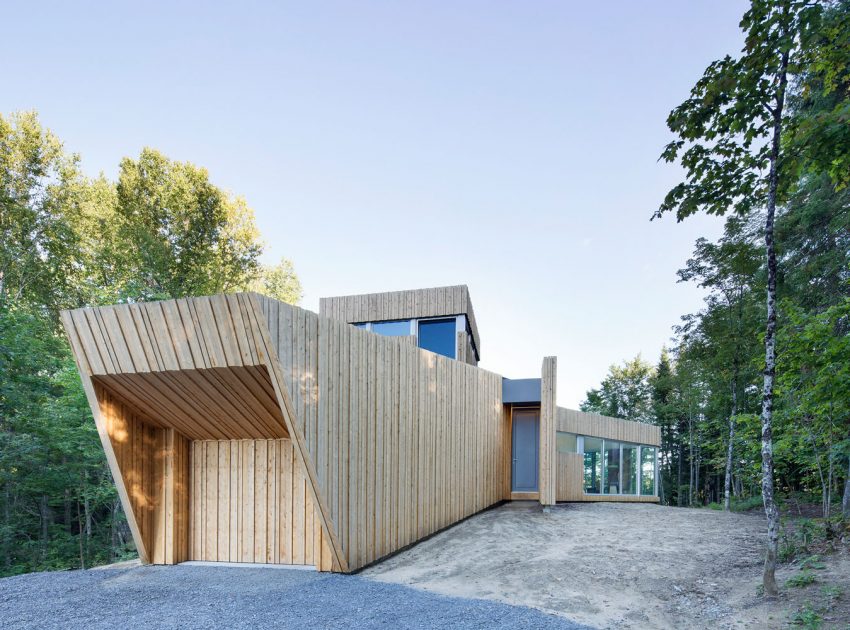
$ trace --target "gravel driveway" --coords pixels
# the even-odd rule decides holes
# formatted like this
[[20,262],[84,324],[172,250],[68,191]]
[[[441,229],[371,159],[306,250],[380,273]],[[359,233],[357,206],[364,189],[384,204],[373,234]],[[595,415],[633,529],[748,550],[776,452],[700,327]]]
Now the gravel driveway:
[[0,579],[0,627],[7,628],[67,629],[72,628],[263,628],[547,628],[572,629],[584,627],[532,609],[487,601],[450,597],[352,576],[327,574],[294,569],[179,565],[170,567],[138,566],[80,571],[38,573]]

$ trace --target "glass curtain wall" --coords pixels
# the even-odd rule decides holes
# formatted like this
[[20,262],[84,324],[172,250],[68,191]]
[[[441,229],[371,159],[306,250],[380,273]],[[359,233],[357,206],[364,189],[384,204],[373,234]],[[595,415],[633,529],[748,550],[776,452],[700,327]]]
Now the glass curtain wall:
[[592,494],[598,494],[601,492],[602,476],[602,439],[586,437],[583,439],[584,445],[584,483],[585,493]]
[[605,473],[603,487],[605,494],[620,494],[620,443],[608,440],[604,440],[605,466]]
[[[569,434],[557,432],[557,451],[562,452],[573,452],[572,448],[583,454],[584,466],[584,490],[585,494],[631,495],[656,496],[656,463],[657,451],[656,447],[624,443],[617,441]],[[572,440],[577,438],[577,442],[574,448]]]
[[638,445],[623,444],[622,449],[622,494],[638,494]]
[[373,322],[371,326],[371,331],[374,333],[386,336],[406,336],[411,334],[410,325],[410,320],[395,320],[397,321]]
[[652,496],[656,494],[655,486],[656,470],[656,449],[652,447],[641,447],[641,465],[640,488],[640,495]]
[[577,435],[558,431],[556,434],[556,446],[557,452],[564,453],[577,453]]

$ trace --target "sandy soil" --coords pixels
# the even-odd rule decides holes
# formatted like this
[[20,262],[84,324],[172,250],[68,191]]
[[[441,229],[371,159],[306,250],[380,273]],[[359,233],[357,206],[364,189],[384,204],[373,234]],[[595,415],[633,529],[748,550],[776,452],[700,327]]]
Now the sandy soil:
[[[765,521],[760,515],[724,513],[705,509],[670,508],[655,505],[590,503],[560,505],[545,512],[536,504],[512,503],[484,512],[363,572],[370,579],[404,584],[449,595],[488,599],[533,607],[600,628],[783,628],[800,595],[796,591],[775,602],[766,602],[756,594],[761,575],[760,549]],[[834,560],[828,571],[843,579],[850,579],[850,561],[845,557]],[[780,584],[797,571],[797,567],[785,567],[778,572]]]

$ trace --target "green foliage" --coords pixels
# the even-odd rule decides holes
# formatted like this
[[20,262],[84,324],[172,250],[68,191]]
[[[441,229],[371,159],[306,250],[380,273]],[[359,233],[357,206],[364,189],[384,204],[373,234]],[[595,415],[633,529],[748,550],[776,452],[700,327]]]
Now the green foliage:
[[[733,496],[758,503],[763,469],[770,493],[794,494],[819,492],[825,515],[843,484],[846,512],[850,511],[850,413],[848,406],[850,262],[850,36],[850,1],[841,0],[813,3],[806,0],[753,0],[741,23],[746,45],[737,57],[728,56],[710,64],[685,101],[671,112],[666,123],[674,136],[660,157],[685,169],[683,181],[671,189],[652,218],[675,212],[678,221],[699,212],[727,216],[724,234],[716,243],[701,238],[678,278],[706,289],[704,309],[684,316],[676,331],[676,344],[659,363],[653,385],[651,421],[662,427],[661,472],[662,501],[678,505],[721,503],[727,455]],[[807,546],[805,523],[783,541],[785,558],[791,558]],[[607,403],[602,388],[588,392],[587,408],[603,410]],[[768,317],[764,317],[764,295],[768,295]],[[763,393],[768,403],[761,423]],[[761,449],[763,427],[766,450]]]
[[800,588],[808,586],[816,582],[817,580],[814,574],[806,571],[802,571],[786,580],[786,586],[794,588]]
[[274,267],[262,267],[258,262],[262,249],[252,212],[244,201],[213,186],[205,169],[171,160],[152,149],[144,149],[138,159],[122,160],[118,182],[83,177],[76,156],[68,154],[54,134],[42,127],[35,112],[0,116],[0,576],[36,570],[82,567],[133,557],[135,550],[75,366],[57,319],[59,309],[124,301],[135,301],[237,290],[257,290],[292,303],[300,299],[301,287],[291,262],[285,259]]
[[825,597],[832,604],[843,596],[843,592],[841,587],[834,585],[825,585],[821,587],[821,595]]
[[126,284],[120,291],[135,299],[152,299],[212,294],[235,290],[258,273],[258,258],[262,249],[252,213],[243,199],[233,197],[211,184],[206,170],[187,163],[174,162],[155,150],[145,148],[137,160],[123,158],[116,190],[116,214],[119,240],[125,248],[119,264]]
[[820,559],[819,554],[812,554],[816,551],[830,550],[829,540],[833,535],[833,524],[827,519],[803,518],[785,520],[780,535],[780,559],[784,562],[789,562],[805,556],[802,564],[803,568],[817,569]]
[[634,359],[624,362],[622,366],[612,365],[609,369],[609,373],[603,381],[599,390],[588,390],[586,400],[581,403],[581,410],[636,421],[645,421],[651,418],[651,386],[649,380],[653,373],[653,367],[638,355]]
[[[743,513],[755,510],[760,510],[763,506],[761,496],[756,495],[741,499],[732,498],[730,505],[730,511]],[[724,505],[719,502],[711,502],[705,507],[716,510],[724,510]]]
[[[692,90],[689,98],[671,112],[667,120],[668,127],[678,137],[667,145],[661,156],[664,161],[680,163],[686,171],[685,180],[670,191],[655,214],[657,218],[668,212],[674,212],[679,221],[698,212],[719,215],[732,211],[743,218],[767,204],[771,186],[766,174],[770,169],[772,147],[769,140],[775,129],[774,113],[784,93],[784,83],[778,79],[788,68],[794,71],[804,60],[804,52],[799,43],[799,35],[815,29],[821,8],[804,0],[753,0],[741,23],[746,39],[745,47],[739,58],[727,56],[710,64]],[[781,199],[794,181],[783,177],[779,189]]]
[[66,305],[63,300],[70,290],[76,235],[74,228],[77,208],[62,203],[68,190],[79,181],[76,157],[65,154],[58,139],[41,125],[33,112],[14,114],[8,118],[0,117],[0,302],[10,300],[26,300],[41,304],[55,312]]
[[801,569],[806,570],[821,570],[825,569],[825,566],[821,559],[820,555],[815,554],[805,559],[801,563]]
[[807,603],[795,612],[791,619],[791,623],[796,626],[798,626],[812,630],[816,630],[822,627],[822,615],[809,603]]
[[261,267],[257,276],[248,284],[247,289],[292,304],[298,304],[303,294],[302,287],[290,260],[284,258],[277,265]]
[[777,392],[784,403],[778,416],[783,428],[777,446],[778,450],[788,461],[803,465],[809,474],[804,478],[808,484],[820,484],[822,492],[822,508],[824,519],[830,516],[831,490],[837,469],[845,469],[844,463],[850,455],[850,440],[847,435],[850,424],[850,401],[845,394],[850,380],[850,317],[850,298],[846,298],[821,312],[807,312],[789,301],[783,306],[787,319],[782,336]]

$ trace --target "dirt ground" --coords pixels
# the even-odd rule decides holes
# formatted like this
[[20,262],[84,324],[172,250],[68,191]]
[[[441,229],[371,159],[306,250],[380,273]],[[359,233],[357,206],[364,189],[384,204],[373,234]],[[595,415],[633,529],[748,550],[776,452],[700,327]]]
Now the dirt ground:
[[[478,515],[362,572],[369,579],[403,584],[448,595],[487,599],[532,607],[599,628],[784,628],[806,597],[805,589],[784,588],[779,601],[766,602],[757,592],[761,577],[761,548],[765,523],[759,514],[729,514],[705,509],[672,508],[654,505],[592,503],[559,505],[546,512],[533,503],[510,503]],[[818,572],[818,584],[841,584],[845,600],[850,594],[850,561],[845,554],[831,557],[828,565]],[[799,571],[799,567],[785,566],[776,574],[780,584]],[[834,625],[826,618],[826,627],[844,627],[848,617],[839,617]]]

